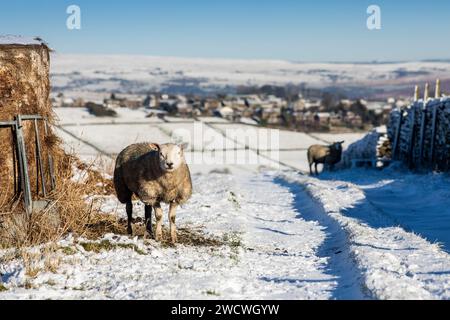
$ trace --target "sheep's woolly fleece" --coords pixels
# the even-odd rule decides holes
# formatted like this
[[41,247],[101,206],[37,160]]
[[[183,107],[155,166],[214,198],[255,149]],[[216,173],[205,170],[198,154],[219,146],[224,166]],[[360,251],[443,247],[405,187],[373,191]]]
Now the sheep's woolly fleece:
[[[123,150],[118,156],[114,173],[114,182],[119,200],[124,203],[131,201],[133,193],[137,195],[141,201],[148,205],[156,205],[158,202],[184,204],[192,196],[192,183],[189,169],[183,158],[171,159],[170,161],[177,161],[174,171],[165,171],[161,166],[160,153],[173,152],[180,148],[173,148],[173,145],[163,145],[159,146],[151,143],[141,143],[132,145]],[[166,162],[168,157],[175,157],[171,154],[165,154]]]

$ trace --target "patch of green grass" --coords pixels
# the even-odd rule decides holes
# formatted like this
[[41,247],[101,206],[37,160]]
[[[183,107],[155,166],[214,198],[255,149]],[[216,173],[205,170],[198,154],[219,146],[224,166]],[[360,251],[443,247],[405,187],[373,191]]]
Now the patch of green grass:
[[162,249],[175,248],[176,246],[176,245],[168,241],[162,241],[164,242],[160,242],[160,246]]
[[69,255],[75,255],[77,251],[76,250],[75,248],[71,247],[62,247],[60,248],[63,254],[71,256]]
[[56,284],[57,283],[53,280],[51,279],[47,281],[43,284],[45,284],[49,286],[55,286]]
[[7,288],[2,284],[0,284],[0,292],[4,292],[8,290],[8,288]]
[[130,249],[141,255],[146,255],[147,253],[134,244],[112,243],[111,241],[107,240],[103,240],[100,242],[81,242],[79,243],[83,248],[85,251],[99,253],[103,251],[111,251],[115,250],[119,248],[126,249]]
[[90,252],[100,253],[102,251],[111,251],[115,248],[110,241],[106,240],[104,240],[100,242],[81,242],[79,243],[83,248],[85,251]]
[[84,291],[86,290],[82,287],[75,287],[71,288],[73,291]]
[[146,252],[138,247],[137,245],[133,244],[118,244],[116,245],[120,248],[127,249],[131,249],[133,250],[140,255],[147,255],[147,252]]
[[242,247],[242,241],[240,236],[238,233],[232,232],[234,233],[230,233],[224,234],[223,239],[223,241],[229,245],[230,247],[235,248]]
[[237,232],[231,232],[233,233],[228,233],[223,235],[223,241],[231,248],[231,252],[229,258],[235,262],[237,264],[239,261],[239,248],[243,248],[241,237]]
[[213,290],[208,290],[204,293],[206,293],[206,295],[213,296],[220,296],[220,294]]

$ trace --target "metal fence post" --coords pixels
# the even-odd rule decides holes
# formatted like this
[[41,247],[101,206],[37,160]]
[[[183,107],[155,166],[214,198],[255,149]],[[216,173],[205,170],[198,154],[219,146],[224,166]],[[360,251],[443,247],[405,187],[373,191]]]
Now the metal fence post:
[[14,193],[14,201],[19,197],[20,191],[20,185],[18,173],[17,158],[16,138],[15,137],[15,127],[11,125],[12,155],[13,173]]
[[46,184],[44,172],[43,168],[41,152],[41,148],[39,136],[39,132],[37,119],[34,119],[35,136],[36,148],[37,171],[37,192],[39,195],[39,175],[40,177],[41,184],[43,195],[45,198],[47,196],[46,189]]
[[[31,214],[33,210],[33,202],[29,171],[25,140],[23,129],[23,122],[28,121],[34,121],[34,126],[36,159],[37,189],[37,198],[40,195],[39,184],[41,184],[43,196],[47,198],[47,189],[46,182],[40,137],[38,121],[44,121],[44,127],[45,135],[48,136],[47,119],[39,115],[16,115],[13,121],[0,121],[0,129],[5,128],[10,128],[12,135],[12,149],[14,196],[13,201],[15,201],[23,196],[24,208],[27,214]],[[49,172],[51,177],[51,186],[53,191],[55,187],[55,178],[53,164],[53,159],[48,149]]]
[[22,120],[20,115],[15,117],[16,123],[16,135],[18,150],[18,157],[21,174],[21,184],[23,192],[25,207],[26,212],[30,215],[32,212],[32,199],[30,186],[30,182],[28,172],[28,167],[26,151],[23,134],[22,127]]
[[[56,181],[54,173],[54,168],[53,157],[52,157],[50,152],[48,150],[48,158],[49,168],[51,187],[52,191],[55,190],[56,186]],[[47,137],[48,135],[48,128],[47,119],[44,119],[44,132]]]

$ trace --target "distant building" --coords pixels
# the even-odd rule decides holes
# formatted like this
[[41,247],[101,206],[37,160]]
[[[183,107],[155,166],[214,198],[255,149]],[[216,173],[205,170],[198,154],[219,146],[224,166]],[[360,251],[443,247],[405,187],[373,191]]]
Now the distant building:
[[219,114],[220,114],[222,118],[229,119],[231,120],[234,114],[234,110],[230,107],[226,106],[227,107],[224,107],[219,110]]
[[155,95],[147,95],[147,96],[142,103],[145,108],[156,108],[158,105],[158,100]]
[[159,109],[166,111],[171,114],[174,114],[178,112],[178,100],[174,99],[169,99],[168,96],[164,95],[163,98],[166,97],[168,98],[166,99],[161,99],[159,102]]

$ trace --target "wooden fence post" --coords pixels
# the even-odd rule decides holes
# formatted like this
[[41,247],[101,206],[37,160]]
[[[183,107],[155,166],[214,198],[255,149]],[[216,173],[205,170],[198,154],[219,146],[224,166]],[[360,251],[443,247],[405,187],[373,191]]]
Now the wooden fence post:
[[436,99],[440,99],[441,97],[441,83],[440,79],[438,79],[436,80],[435,97]]
[[414,103],[415,102],[419,100],[420,91],[419,93],[419,87],[417,84],[415,87],[414,99]]

